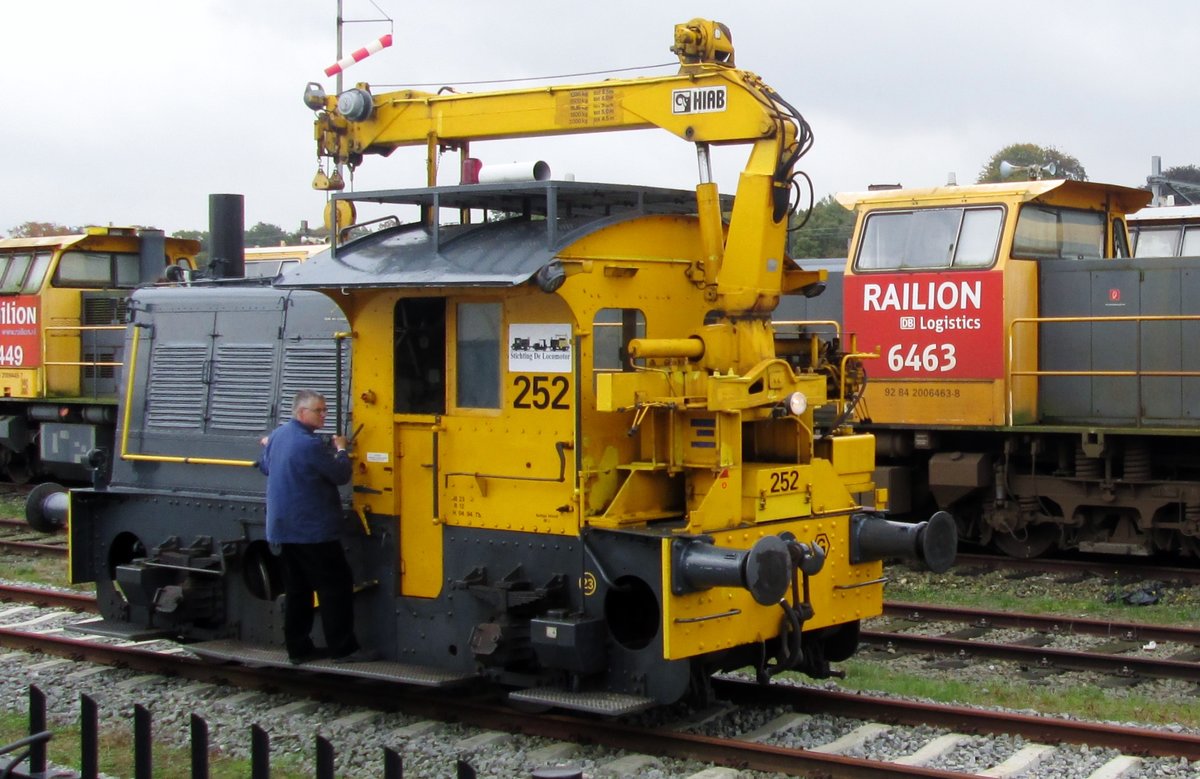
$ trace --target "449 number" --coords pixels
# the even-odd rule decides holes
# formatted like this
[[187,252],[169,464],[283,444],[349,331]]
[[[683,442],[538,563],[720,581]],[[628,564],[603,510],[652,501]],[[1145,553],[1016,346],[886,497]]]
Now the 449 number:
[[954,344],[930,344],[923,347],[916,344],[909,344],[906,351],[904,344],[896,344],[887,351],[887,363],[890,370],[896,373],[906,368],[920,372],[946,372],[955,368],[957,364],[956,352]]
[[24,351],[22,346],[18,345],[0,345],[0,366],[15,366],[19,367],[24,365]]

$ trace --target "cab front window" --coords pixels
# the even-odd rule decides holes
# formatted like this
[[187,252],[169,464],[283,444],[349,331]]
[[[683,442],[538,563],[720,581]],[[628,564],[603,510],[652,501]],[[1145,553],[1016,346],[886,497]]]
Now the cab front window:
[[1004,210],[994,206],[982,207],[958,207],[879,212],[868,214],[854,268],[860,271],[916,269],[978,268],[989,266],[995,261]]

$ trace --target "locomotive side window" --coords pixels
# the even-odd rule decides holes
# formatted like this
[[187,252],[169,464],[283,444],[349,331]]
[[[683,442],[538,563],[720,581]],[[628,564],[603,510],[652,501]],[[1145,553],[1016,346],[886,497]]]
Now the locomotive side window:
[[593,323],[593,370],[597,372],[608,371],[632,371],[633,367],[628,358],[627,345],[631,339],[645,337],[646,329],[645,315],[639,310],[610,308],[598,311]]
[[1137,257],[1152,257],[1175,256],[1179,240],[1178,227],[1162,228],[1156,228],[1140,227],[1135,234],[1135,251]]
[[445,412],[445,346],[446,342],[445,301],[440,298],[399,299],[394,310],[394,413],[425,414],[441,414]]
[[1114,256],[1117,258],[1127,258],[1132,256],[1127,241],[1127,234],[1125,228],[1125,223],[1120,219],[1115,218],[1111,221],[1113,233],[1113,242]]
[[1021,209],[1018,219],[1013,248],[1013,256],[1027,259],[1101,259],[1104,255],[1106,222],[1104,213],[1077,209],[1059,208],[1037,205],[1025,205]]
[[139,279],[139,259],[137,254],[100,252],[69,251],[62,254],[54,280],[55,286],[62,287],[100,288],[123,287],[131,288],[137,286]]
[[456,367],[457,371],[456,405],[465,408],[500,408],[500,341],[501,307],[499,303],[460,303],[457,307]]
[[1003,210],[997,207],[980,208],[936,208],[907,211],[878,212],[868,215],[855,265],[856,270],[937,269],[960,267],[986,267],[994,262],[999,239]]
[[1195,256],[1200,255],[1200,227],[1187,227],[1184,232],[1180,256]]

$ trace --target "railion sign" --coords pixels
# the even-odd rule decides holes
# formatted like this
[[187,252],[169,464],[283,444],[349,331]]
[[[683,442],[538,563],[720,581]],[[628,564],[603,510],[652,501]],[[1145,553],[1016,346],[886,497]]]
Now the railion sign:
[[1003,376],[1003,275],[993,271],[972,272],[878,273],[846,276],[844,284],[844,314],[846,331],[857,333],[860,347],[868,349],[879,346],[881,357],[868,365],[871,377],[937,379],[995,379]]
[[38,297],[34,295],[20,295],[12,297],[0,298],[0,368],[10,368],[35,367],[41,365],[40,336],[40,305]]

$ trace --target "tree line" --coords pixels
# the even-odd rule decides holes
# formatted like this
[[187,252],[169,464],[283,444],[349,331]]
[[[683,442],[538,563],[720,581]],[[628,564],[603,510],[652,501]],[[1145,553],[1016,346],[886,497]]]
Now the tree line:
[[[789,255],[794,258],[832,258],[845,256],[854,226],[855,214],[843,208],[830,194],[815,203],[809,212],[792,217],[788,246]],[[1036,177],[1087,180],[1086,170],[1077,158],[1053,147],[1027,143],[1015,143],[1002,148],[989,158],[978,174],[976,183],[1025,180]],[[296,231],[288,231],[274,224],[259,222],[245,231],[245,246],[250,247],[265,247],[327,241],[325,229],[309,230],[306,224]],[[1200,198],[1200,168],[1193,165],[1171,167],[1163,171],[1163,194],[1176,196],[1177,202],[1188,203]],[[17,238],[75,234],[84,229],[48,222],[27,222],[9,229],[9,237]],[[173,237],[197,240],[201,243],[201,261],[207,256],[209,231],[182,230],[172,233]]]

